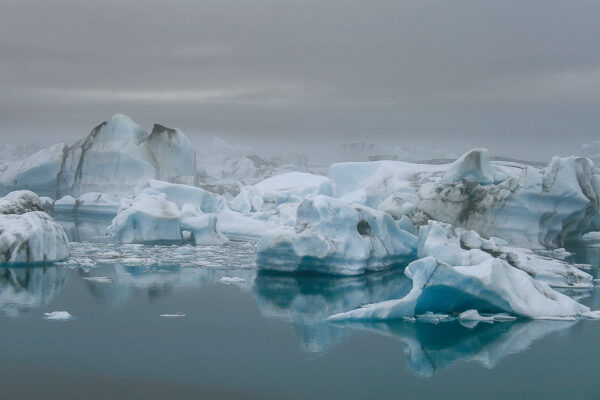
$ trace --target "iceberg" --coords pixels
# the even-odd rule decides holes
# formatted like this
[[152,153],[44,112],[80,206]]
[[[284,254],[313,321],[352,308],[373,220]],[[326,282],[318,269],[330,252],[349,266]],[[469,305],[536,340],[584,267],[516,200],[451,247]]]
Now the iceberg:
[[150,162],[155,170],[155,178],[160,180],[190,185],[194,185],[197,181],[196,160],[196,154],[193,146],[187,136],[177,129],[169,128],[159,124],[155,124],[150,134],[144,143]]
[[435,221],[430,221],[427,226],[421,227],[419,235],[418,258],[432,256],[443,262],[453,265],[475,265],[491,259],[500,259],[525,272],[533,278],[554,287],[573,288],[593,288],[593,277],[589,274],[564,261],[538,254],[528,249],[507,246],[506,242],[497,238],[484,239],[474,231],[454,227],[448,224]]
[[62,142],[22,158],[0,162],[0,194],[5,194],[9,192],[21,189],[26,189],[34,191],[40,195],[53,196],[57,196],[57,178],[60,174],[64,159],[68,150],[68,146]]
[[[188,232],[196,245],[221,245],[228,242],[228,238],[221,234],[217,229],[217,215],[213,213],[204,213],[200,206],[207,210],[217,210],[221,207],[220,196],[208,192],[202,189],[180,184],[174,184],[158,181],[149,181],[148,187],[133,197],[121,199],[119,210],[108,229],[109,235],[115,237],[122,243],[182,243],[185,232]],[[181,210],[177,203],[181,204]]]
[[37,211],[32,211],[21,214],[0,214],[0,263],[43,263],[56,261],[64,259],[69,255],[69,242],[64,229],[45,212]]
[[180,243],[182,240],[180,211],[176,204],[166,199],[166,194],[152,195],[145,193],[140,193],[132,199],[122,198],[118,213],[108,228],[108,233],[116,238],[122,243],[158,243],[171,242]]
[[256,246],[257,266],[262,269],[291,272],[307,271],[330,274],[353,275],[386,268],[396,265],[404,265],[416,258],[416,237],[400,228],[388,214],[361,205],[351,205],[341,200],[322,195],[308,196],[298,207],[295,227],[283,227],[266,232]]
[[229,239],[216,230],[216,226],[217,222],[217,218],[215,214],[205,214],[191,205],[187,204],[182,208],[181,228],[182,230],[191,232],[193,240],[195,245],[221,245],[228,242]]
[[455,226],[474,230],[484,237],[499,237],[511,244],[536,249],[561,247],[566,241],[579,239],[582,234],[594,227],[600,191],[600,176],[591,160],[579,157],[553,158],[545,168],[537,168],[531,165],[509,161],[491,161],[487,149],[473,149],[452,163],[435,165],[388,161],[337,163],[329,168],[328,176],[335,184],[337,194],[343,200],[361,204],[388,212],[397,219],[405,215],[417,226],[425,225],[429,219],[450,223]]
[[349,320],[369,320],[410,319],[428,312],[447,314],[455,314],[474,309],[481,313],[506,313],[526,318],[555,319],[580,317],[591,310],[587,307],[580,304],[569,297],[554,290],[546,284],[536,281],[523,271],[512,266],[502,259],[494,258],[485,260],[473,259],[472,264],[452,266],[433,257],[426,257],[413,262],[405,269],[405,273],[413,282],[413,286],[409,294],[400,299],[372,304],[350,311],[330,316],[330,321]]
[[117,113],[110,119],[95,127],[90,134],[69,147],[65,143],[57,144],[20,159],[0,161],[0,191],[5,193],[18,189],[30,189],[42,195],[58,198],[67,194],[77,197],[84,193],[93,192],[116,194],[129,193],[139,184],[155,178],[178,183],[195,184],[197,179],[196,166],[196,153],[190,141],[181,131],[156,124],[150,134],[128,117]]

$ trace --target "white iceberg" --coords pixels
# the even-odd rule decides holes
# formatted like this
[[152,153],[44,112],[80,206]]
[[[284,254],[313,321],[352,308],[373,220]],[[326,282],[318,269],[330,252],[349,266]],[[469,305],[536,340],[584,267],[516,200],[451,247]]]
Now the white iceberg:
[[432,219],[475,230],[485,237],[498,236],[512,244],[529,248],[560,247],[565,241],[578,238],[591,227],[598,212],[598,200],[600,196],[600,178],[591,160],[577,157],[555,158],[544,169],[509,161],[491,161],[486,149],[476,149],[470,151],[453,163],[437,165],[419,164],[391,161],[340,163],[331,165],[328,175],[334,182],[337,193],[344,200],[383,210],[398,218],[406,214],[417,227]]
[[505,313],[528,318],[555,319],[580,317],[591,309],[554,290],[547,285],[532,279],[529,275],[500,259],[474,260],[476,264],[451,266],[432,257],[426,257],[413,262],[406,268],[405,273],[413,282],[413,286],[409,294],[399,300],[390,300],[369,305],[350,311],[332,315],[329,320],[371,320],[408,319],[428,312],[449,314],[458,313],[473,309],[481,313]]
[[189,139],[180,130],[168,128],[157,124],[150,133],[123,114],[116,114],[110,119],[95,127],[90,134],[70,147],[64,144],[57,144],[21,159],[0,161],[0,193],[20,189],[30,189],[40,194],[57,198],[66,194],[77,196],[84,193],[93,192],[120,194],[131,192],[138,185],[150,179],[156,178],[172,182],[191,184],[196,183],[196,153]]
[[64,229],[47,214],[40,211],[33,211],[22,214],[0,214],[0,263],[22,263],[51,262],[65,259],[69,254],[69,242]]
[[57,196],[57,177],[60,173],[63,166],[63,160],[67,153],[68,147],[65,143],[60,143],[27,156],[10,161],[0,162],[0,193],[6,193],[20,189],[29,189],[41,195],[52,196]]
[[524,271],[533,278],[554,287],[575,288],[593,288],[593,277],[589,274],[564,261],[537,254],[528,249],[507,246],[503,240],[496,238],[486,239],[481,237],[474,231],[454,227],[448,224],[435,221],[430,221],[427,226],[422,227],[419,232],[418,258],[422,258],[430,256],[436,257],[439,261],[452,265],[476,265],[495,258],[501,259],[514,267]]
[[217,216],[214,214],[204,214],[191,205],[187,204],[182,208],[181,228],[182,230],[191,232],[195,245],[221,245],[228,242],[229,239],[216,230]]
[[395,265],[405,264],[416,258],[416,237],[398,227],[393,219],[388,214],[359,205],[350,205],[341,200],[321,195],[307,197],[298,207],[295,227],[283,227],[266,232],[257,245],[256,250],[258,267],[264,269],[291,272],[307,271],[332,274],[353,275],[375,270],[380,270]]
[[181,228],[180,211],[176,204],[166,199],[165,193],[155,196],[144,193],[140,193],[134,199],[122,199],[118,213],[108,228],[108,233],[116,238],[122,243],[145,243],[178,242],[182,242]]

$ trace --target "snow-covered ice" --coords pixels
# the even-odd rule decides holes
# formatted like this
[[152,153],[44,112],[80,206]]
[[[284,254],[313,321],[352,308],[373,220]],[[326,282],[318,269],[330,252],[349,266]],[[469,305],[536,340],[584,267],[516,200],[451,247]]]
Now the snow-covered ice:
[[32,211],[42,211],[40,203],[40,199],[36,193],[28,190],[18,190],[10,193],[5,196],[0,198],[0,214],[21,214]]

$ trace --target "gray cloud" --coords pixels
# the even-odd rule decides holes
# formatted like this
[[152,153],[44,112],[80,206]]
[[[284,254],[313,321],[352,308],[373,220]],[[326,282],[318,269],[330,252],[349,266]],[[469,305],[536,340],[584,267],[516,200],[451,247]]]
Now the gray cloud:
[[71,141],[87,133],[93,125],[120,111],[127,114],[145,126],[158,122],[182,128],[198,144],[215,135],[247,143],[268,142],[313,145],[354,140],[373,140],[391,144],[412,143],[461,151],[469,147],[488,146],[497,154],[546,158],[552,153],[573,153],[581,143],[597,138],[600,128],[600,4],[596,1],[435,1],[225,1],[67,1],[0,1],[0,140],[13,141],[42,137],[49,141]]

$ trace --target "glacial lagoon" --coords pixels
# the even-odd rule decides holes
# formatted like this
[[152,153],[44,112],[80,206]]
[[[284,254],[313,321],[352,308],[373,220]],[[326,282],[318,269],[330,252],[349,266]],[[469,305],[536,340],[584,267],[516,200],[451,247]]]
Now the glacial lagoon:
[[[517,320],[513,322],[479,323],[426,321],[365,323],[333,323],[326,320],[329,315],[375,302],[403,297],[412,285],[400,269],[349,277],[313,276],[257,272],[252,242],[234,242],[221,246],[126,245],[113,242],[104,235],[109,219],[79,219],[65,214],[59,218],[71,241],[71,254],[66,261],[49,266],[27,266],[0,269],[0,326],[4,336],[0,370],[5,398],[42,398],[51,391],[55,397],[97,399],[110,398],[321,399],[411,398],[486,399],[524,398],[533,399],[594,399],[600,397],[600,380],[593,366],[600,358],[600,323],[584,319],[572,321]],[[573,261],[592,264],[595,278],[600,258],[600,247],[579,247]],[[582,303],[594,309],[600,308],[600,291],[597,287],[568,293]],[[71,320],[48,320],[44,314],[55,311],[69,311]]]

